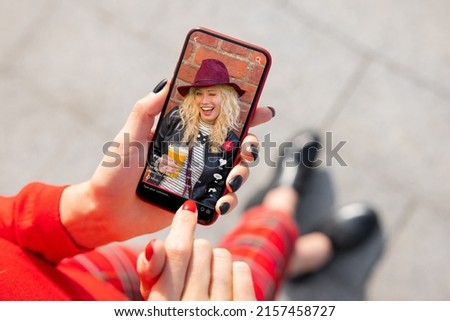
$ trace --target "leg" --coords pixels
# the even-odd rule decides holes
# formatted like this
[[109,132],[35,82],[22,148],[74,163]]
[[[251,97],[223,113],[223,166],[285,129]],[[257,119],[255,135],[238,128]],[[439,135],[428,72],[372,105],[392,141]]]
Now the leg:
[[[324,267],[333,258],[333,245],[329,237],[323,233],[319,232],[314,232],[297,238],[295,242],[294,248],[287,270],[287,276],[298,276],[316,271]],[[298,198],[298,193],[292,188],[288,186],[283,186],[275,189],[269,192],[264,199],[263,204],[266,208],[277,211],[281,211],[293,217],[295,213],[295,208]]]
[[136,271],[136,263],[139,252],[121,243],[113,243],[85,253],[77,255],[71,258],[64,259],[59,263],[58,268],[62,270],[74,270],[88,273],[97,278],[112,285],[118,290],[123,293],[131,300],[142,300],[140,292],[140,283],[138,275]]
[[305,132],[294,137],[291,146],[280,153],[274,178],[266,187],[256,194],[247,207],[249,209],[238,226],[225,238],[220,246],[228,248],[233,255],[235,260],[241,260],[247,262],[251,268],[256,296],[260,300],[269,300],[273,299],[285,273],[290,277],[296,277],[320,270],[333,259],[335,252],[350,248],[358,244],[366,238],[376,225],[376,216],[374,211],[364,204],[351,204],[343,207],[334,215],[320,225],[315,232],[300,237],[294,219],[295,209],[305,181],[315,163],[319,144],[318,136],[313,133]]
[[264,200],[262,205],[251,208],[246,212],[241,221],[223,240],[219,246],[227,248],[232,254],[235,261],[245,261],[251,267],[255,293],[258,300],[273,300],[281,282],[293,249],[294,243],[298,236],[297,226],[293,218],[293,213],[297,199],[295,191],[288,187],[279,187],[268,193]]
[[298,238],[295,243],[295,247],[288,267],[286,273],[286,277],[297,277],[317,271],[321,269],[325,266],[332,260],[334,252],[332,243],[328,236],[320,232],[313,232]]
[[378,225],[377,215],[375,210],[368,205],[363,203],[351,203],[340,208],[317,226],[314,232],[304,235],[297,239],[291,260],[287,272],[287,277],[298,277],[312,272],[316,272],[328,264],[334,257],[338,253],[352,248],[363,242],[375,230]]
[[224,240],[219,246],[227,248],[233,254],[234,260],[245,261],[251,267],[255,291],[258,300],[273,300],[285,274],[298,276],[300,274],[309,273],[320,269],[330,261],[333,255],[332,244],[327,236],[318,232],[299,237],[294,217],[295,209],[298,199],[298,193],[291,186],[279,186],[268,192],[263,201],[261,206],[254,207],[247,212],[240,223]]
[[235,260],[241,260],[247,262],[251,268],[256,296],[258,300],[270,300],[274,299],[285,272],[299,234],[294,217],[294,213],[303,184],[311,168],[313,168],[320,145],[318,136],[311,132],[302,132],[283,144],[284,149],[279,151],[274,177],[267,186],[257,193],[246,207],[247,211],[239,225],[227,235],[221,245],[229,250],[233,255]]

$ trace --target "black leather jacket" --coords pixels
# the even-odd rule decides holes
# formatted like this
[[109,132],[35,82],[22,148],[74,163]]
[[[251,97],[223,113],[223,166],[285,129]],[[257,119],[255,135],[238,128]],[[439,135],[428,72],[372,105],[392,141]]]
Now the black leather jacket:
[[[227,143],[232,142],[233,149],[226,151],[221,145],[218,153],[213,153],[210,149],[210,142],[208,139],[204,145],[205,151],[204,167],[201,176],[192,189],[192,199],[205,205],[214,208],[217,201],[220,197],[225,186],[225,181],[230,169],[232,168],[239,146],[239,141],[237,136],[231,131],[229,131],[226,138]],[[151,147],[149,160],[151,171],[148,182],[158,186],[164,177],[163,173],[159,172],[155,164],[157,159],[163,155],[168,153],[168,148],[169,142],[181,142],[184,131],[177,127],[181,120],[178,107],[176,107],[165,116],[162,122],[157,136],[154,137],[154,141]]]

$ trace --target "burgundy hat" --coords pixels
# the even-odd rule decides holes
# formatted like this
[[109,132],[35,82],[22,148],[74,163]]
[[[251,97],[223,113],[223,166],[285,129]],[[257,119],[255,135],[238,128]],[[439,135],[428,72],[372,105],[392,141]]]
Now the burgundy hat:
[[237,84],[230,82],[229,74],[227,69],[225,65],[220,61],[213,59],[206,59],[202,61],[201,65],[196,74],[195,79],[192,85],[186,86],[179,86],[177,89],[178,91],[183,97],[187,95],[191,87],[206,87],[218,85],[228,85],[234,88],[238,94],[239,97],[245,93],[245,90],[241,89]]

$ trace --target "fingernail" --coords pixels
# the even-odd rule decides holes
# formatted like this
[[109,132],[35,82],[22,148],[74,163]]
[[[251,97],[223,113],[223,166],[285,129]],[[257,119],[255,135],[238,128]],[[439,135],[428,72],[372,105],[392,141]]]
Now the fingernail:
[[274,107],[269,106],[266,108],[269,108],[271,110],[272,114],[272,118],[275,117],[276,113],[276,111]]
[[227,213],[230,208],[230,204],[228,202],[224,202],[224,203],[220,205],[219,210],[220,210],[220,214],[223,215]]
[[159,92],[164,88],[167,83],[167,79],[163,79],[163,80],[159,82],[153,90],[153,94],[154,92],[155,94]]
[[182,208],[184,210],[186,210],[195,213],[197,209],[197,206],[195,201],[191,200],[187,200],[184,204]]
[[258,157],[259,151],[258,147],[256,145],[252,144],[250,146],[250,151],[253,157],[254,161],[256,161]]
[[152,257],[154,252],[153,249],[153,244],[155,241],[155,239],[152,239],[147,245],[145,249],[145,256],[147,261],[149,261]]
[[242,184],[243,180],[243,177],[240,175],[238,175],[234,177],[228,182],[233,192],[235,192],[239,189]]

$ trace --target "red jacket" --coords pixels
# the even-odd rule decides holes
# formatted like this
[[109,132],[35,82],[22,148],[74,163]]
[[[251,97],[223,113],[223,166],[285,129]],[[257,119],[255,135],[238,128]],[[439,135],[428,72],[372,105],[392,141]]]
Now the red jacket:
[[87,273],[64,267],[58,266],[59,260],[87,251],[77,247],[60,221],[59,205],[64,186],[51,186],[39,183],[33,183],[26,186],[14,197],[0,197],[0,300],[127,300],[126,296],[111,285],[96,278]]

